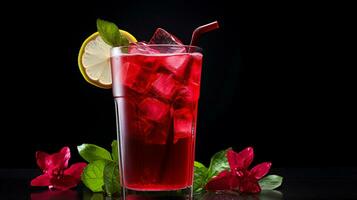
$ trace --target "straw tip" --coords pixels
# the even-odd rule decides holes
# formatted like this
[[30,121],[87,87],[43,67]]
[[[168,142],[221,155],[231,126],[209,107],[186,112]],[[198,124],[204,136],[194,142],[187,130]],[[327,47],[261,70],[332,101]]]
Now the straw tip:
[[218,21],[215,21],[211,23],[214,24],[215,27],[218,28],[220,27]]
[[200,26],[194,30],[193,35],[192,33],[191,43],[189,44],[194,45],[196,44],[199,37],[204,33],[212,31],[219,28],[219,24],[218,21],[215,21],[211,22],[211,23]]

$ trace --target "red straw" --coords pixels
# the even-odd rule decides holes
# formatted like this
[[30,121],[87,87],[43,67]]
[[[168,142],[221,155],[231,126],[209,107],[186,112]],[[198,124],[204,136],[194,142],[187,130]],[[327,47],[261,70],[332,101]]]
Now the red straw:
[[190,46],[196,46],[198,41],[198,40],[202,34],[219,28],[219,26],[218,21],[214,21],[214,22],[201,26],[195,29],[192,35]]

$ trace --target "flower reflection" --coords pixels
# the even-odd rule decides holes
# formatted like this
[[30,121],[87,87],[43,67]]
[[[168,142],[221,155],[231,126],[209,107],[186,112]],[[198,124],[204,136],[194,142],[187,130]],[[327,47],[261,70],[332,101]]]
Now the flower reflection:
[[79,200],[79,198],[77,192],[72,190],[60,191],[55,190],[57,191],[45,190],[47,191],[32,193],[31,196],[31,200]]
[[196,200],[281,200],[283,199],[283,195],[281,192],[273,190],[264,190],[257,194],[240,194],[236,192],[217,192],[215,193],[209,192],[200,197],[196,198],[193,199]]

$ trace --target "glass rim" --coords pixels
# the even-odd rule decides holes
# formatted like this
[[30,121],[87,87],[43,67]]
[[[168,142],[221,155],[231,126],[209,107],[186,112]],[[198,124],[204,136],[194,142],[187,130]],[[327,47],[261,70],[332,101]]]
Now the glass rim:
[[[145,46],[152,47],[183,47],[187,49],[193,49],[193,51],[189,53],[202,53],[202,48],[198,46],[190,45],[185,45],[169,44],[148,44]],[[130,47],[131,46],[120,46],[116,47],[111,47],[111,51],[113,51],[115,49],[126,49]],[[121,53],[124,54],[130,54],[128,53]],[[164,53],[159,53],[162,54],[166,54]],[[170,54],[172,53],[167,53]],[[135,54],[134,52],[133,54]]]

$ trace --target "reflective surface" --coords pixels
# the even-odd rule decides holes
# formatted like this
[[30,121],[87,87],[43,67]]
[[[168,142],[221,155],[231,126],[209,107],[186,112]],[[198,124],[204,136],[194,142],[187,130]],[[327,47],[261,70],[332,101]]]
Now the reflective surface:
[[[284,179],[283,187],[279,188],[279,191],[264,191],[257,195],[241,195],[234,193],[207,193],[199,196],[195,196],[193,200],[260,200],[301,199],[357,199],[357,191],[355,188],[357,180],[357,169],[347,168],[349,169],[284,169],[276,170],[272,173],[283,175]],[[102,200],[119,199],[115,198],[104,197],[101,193],[90,193],[83,185],[78,186],[75,190],[63,191],[49,191],[45,189],[29,187],[29,184],[31,179],[41,173],[37,170],[12,169],[8,170],[0,169],[0,199],[20,199],[43,200]],[[162,196],[158,197],[138,196],[132,196],[128,199],[143,200],[153,200],[157,199],[164,200],[171,199],[184,199],[179,196]]]

